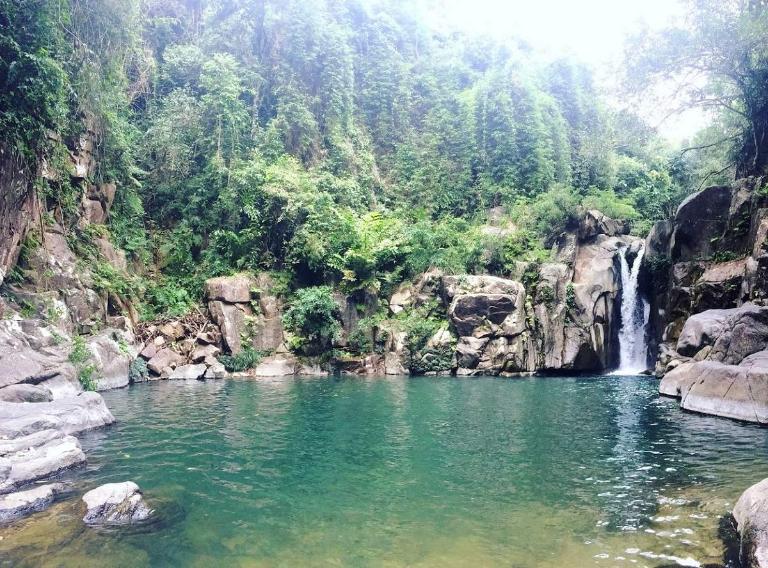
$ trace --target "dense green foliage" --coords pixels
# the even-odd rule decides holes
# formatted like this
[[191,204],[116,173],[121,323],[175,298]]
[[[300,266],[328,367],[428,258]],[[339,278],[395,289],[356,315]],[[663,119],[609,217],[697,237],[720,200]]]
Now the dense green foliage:
[[[99,132],[97,178],[87,182],[115,181],[119,189],[108,227],[110,238],[128,253],[144,282],[123,279],[98,263],[94,269],[98,286],[111,294],[143,297],[143,317],[182,314],[199,300],[205,278],[241,270],[277,270],[290,275],[292,287],[316,287],[296,298],[286,323],[306,338],[323,342],[334,334],[326,285],[349,291],[388,292],[402,281],[433,266],[452,272],[508,274],[518,260],[546,261],[555,238],[590,207],[633,221],[633,231],[644,234],[654,221],[668,217],[694,183],[694,173],[719,156],[700,151],[677,155],[637,118],[604,105],[588,68],[570,60],[545,60],[523,45],[431,29],[423,15],[424,3],[355,0],[0,0],[0,119],[9,143],[26,155],[50,155],[88,122]],[[702,38],[721,37],[734,27],[741,31],[721,52],[738,60],[736,82],[749,82],[741,91],[728,90],[722,97],[752,120],[738,122],[740,152],[758,166],[765,155],[749,147],[748,134],[760,144],[765,58],[757,46],[764,33],[762,2],[740,14],[723,7],[716,23],[707,22],[703,11],[711,2],[693,2],[694,27],[683,40],[644,46],[632,61],[638,81],[679,64],[651,53],[691,54]],[[78,205],[63,182],[44,189],[52,205]],[[702,135],[707,140],[735,125],[725,118]]]
[[338,307],[333,297],[331,288],[326,286],[304,288],[298,290],[283,317],[283,323],[287,331],[293,334],[294,338],[292,347],[308,354],[317,354],[329,348],[333,340],[337,338],[341,331],[341,324],[338,317]]

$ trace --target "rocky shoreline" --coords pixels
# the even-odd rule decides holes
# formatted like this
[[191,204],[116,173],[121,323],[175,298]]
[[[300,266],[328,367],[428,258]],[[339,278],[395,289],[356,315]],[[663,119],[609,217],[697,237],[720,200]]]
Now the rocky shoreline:
[[[98,286],[92,269],[79,263],[65,232],[55,221],[46,226],[37,247],[25,252],[23,284],[5,282],[0,314],[0,522],[39,511],[70,492],[54,478],[87,460],[75,435],[115,422],[97,391],[153,380],[213,380],[231,376],[260,377],[337,374],[380,376],[393,375],[517,376],[536,373],[603,372],[618,365],[621,291],[621,260],[642,257],[641,284],[650,301],[649,344],[660,347],[652,355],[661,394],[680,398],[682,409],[761,424],[768,424],[768,197],[760,190],[761,180],[749,179],[728,187],[709,188],[683,201],[674,219],[657,225],[645,241],[629,234],[629,226],[592,209],[553,244],[552,263],[516,263],[508,276],[447,274],[432,269],[401,285],[389,297],[334,291],[334,300],[343,332],[334,340],[332,357],[297,352],[293,336],[284,328],[285,296],[270,273],[240,274],[207,280],[203,305],[195,314],[141,325],[132,307],[117,295]],[[115,190],[107,184],[86,191],[82,227],[97,227],[106,222]],[[124,254],[103,237],[95,239],[101,259],[120,274],[129,270]],[[408,318],[440,322],[417,344],[402,324]],[[761,516],[740,512],[740,526],[749,526],[749,534],[768,524]],[[368,331],[359,346],[360,321],[384,313]],[[127,490],[126,507],[139,501]],[[505,229],[491,224],[485,229],[495,234]],[[72,159],[88,162],[87,152]],[[4,273],[17,259],[11,254]]]

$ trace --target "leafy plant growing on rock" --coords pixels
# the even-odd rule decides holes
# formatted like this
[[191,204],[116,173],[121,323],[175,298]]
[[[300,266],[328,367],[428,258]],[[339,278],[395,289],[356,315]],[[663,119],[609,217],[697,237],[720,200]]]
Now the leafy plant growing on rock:
[[69,362],[73,364],[77,372],[77,377],[84,390],[89,391],[95,391],[97,387],[96,377],[97,373],[96,365],[90,362],[92,355],[85,341],[82,336],[74,336],[72,347],[68,358]]
[[220,355],[218,359],[228,372],[242,372],[257,366],[265,356],[265,352],[255,350],[251,345],[246,345],[240,352],[235,355]]
[[331,288],[327,286],[318,286],[298,290],[293,300],[283,316],[283,323],[286,329],[295,336],[292,347],[297,350],[316,353],[328,348],[341,331],[341,324],[338,318],[338,307],[333,297]]

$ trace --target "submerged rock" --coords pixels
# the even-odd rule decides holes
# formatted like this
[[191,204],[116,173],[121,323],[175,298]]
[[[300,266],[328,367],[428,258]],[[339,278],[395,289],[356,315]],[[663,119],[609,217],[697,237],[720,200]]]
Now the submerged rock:
[[40,486],[30,489],[0,496],[0,522],[4,522],[20,518],[36,512],[42,511],[51,505],[57,496],[67,491],[68,487],[64,484],[60,483],[53,483]]
[[746,490],[741,496],[735,506],[733,512],[740,538],[740,549],[739,554],[741,565],[745,568],[768,568],[768,479],[765,479]]
[[82,498],[88,508],[83,520],[90,525],[119,525],[130,524],[146,520],[150,517],[153,511],[147,506],[137,484],[131,481],[120,483],[111,483],[100,486],[86,493]]

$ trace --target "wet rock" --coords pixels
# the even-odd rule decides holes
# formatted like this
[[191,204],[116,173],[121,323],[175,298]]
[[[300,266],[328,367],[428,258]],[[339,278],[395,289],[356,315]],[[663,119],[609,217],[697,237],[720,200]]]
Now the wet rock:
[[752,486],[743,493],[735,505],[733,513],[740,539],[739,558],[742,566],[746,568],[768,568],[768,478]]
[[0,496],[0,522],[5,522],[23,517],[44,510],[52,504],[57,496],[68,491],[68,487],[61,483],[52,483],[43,485],[26,490]]
[[147,520],[153,512],[146,504],[139,488],[135,483],[129,481],[121,483],[112,483],[103,485],[86,493],[82,499],[88,509],[82,521],[90,525],[127,525]]

